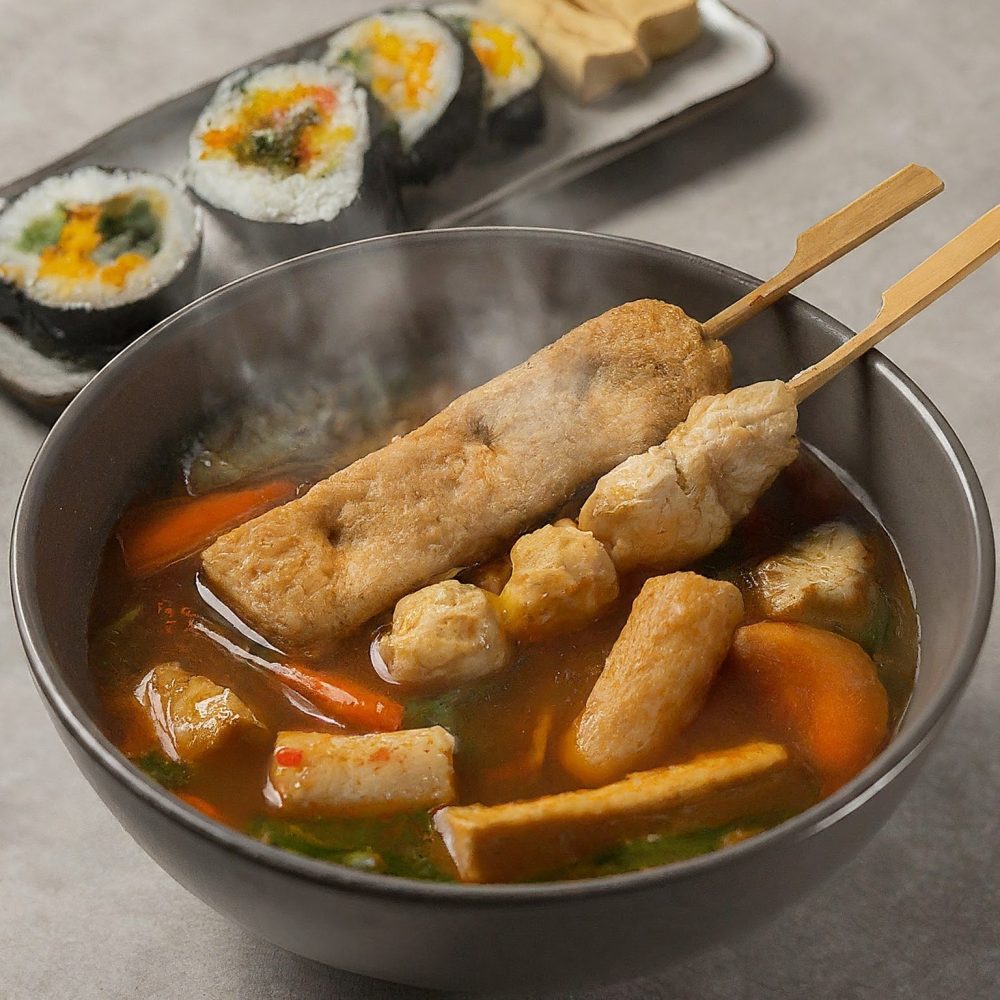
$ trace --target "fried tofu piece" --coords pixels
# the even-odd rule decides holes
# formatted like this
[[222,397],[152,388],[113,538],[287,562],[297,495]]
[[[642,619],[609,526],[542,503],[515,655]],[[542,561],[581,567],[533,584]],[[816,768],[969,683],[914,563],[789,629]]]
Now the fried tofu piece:
[[736,523],[743,519],[784,467],[792,463],[798,454],[796,402],[794,392],[782,381],[771,381],[738,388],[726,394],[706,397],[695,403],[685,421],[676,427],[663,444],[627,459],[601,479],[581,510],[580,527],[591,532],[607,547],[620,573],[642,566],[666,570],[679,569],[709,554],[726,541]]
[[700,325],[676,307],[652,299],[623,305],[581,325],[516,368],[459,398],[429,422],[314,486],[307,494],[224,535],[202,554],[206,577],[214,589],[246,622],[281,647],[305,651],[351,631],[404,596],[457,567],[470,566],[492,556],[569,499],[575,491],[632,455],[663,439],[702,395],[726,389],[731,355],[721,342],[703,339]]
[[644,77],[650,67],[649,58],[640,45],[637,37],[617,18],[568,0],[495,0],[495,5],[524,28],[545,56],[547,66],[565,89],[582,103],[590,103],[610,93],[626,82]]
[[277,795],[280,811],[295,815],[381,816],[442,806],[454,800],[453,736],[443,727],[351,736],[325,733],[285,731],[278,733],[269,768],[270,786]]
[[591,533],[582,531],[571,521],[565,520],[541,528],[519,539],[511,549],[512,574],[499,598],[505,628],[518,639],[537,641],[582,627],[600,616],[617,598],[619,590],[615,566],[603,545]]
[[637,39],[640,46],[651,61],[673,54],[694,42],[700,33],[701,21],[696,0],[576,0],[577,4],[586,10],[611,17],[618,21]]
[[464,882],[500,882],[553,873],[566,864],[587,859],[620,842],[649,832],[651,827],[679,832],[736,821],[752,807],[753,796],[738,793],[759,791],[758,784],[790,766],[789,754],[781,745],[761,742],[701,755],[686,763],[637,773],[605,787],[549,795],[537,799],[494,805],[449,806],[435,814],[434,823],[443,838]]
[[579,718],[570,729],[564,746],[563,763],[569,771],[586,784],[602,784],[647,763],[670,744],[693,720],[703,706],[711,684],[730,647],[744,610],[741,592],[730,583],[708,579],[693,573],[678,573],[647,580],[636,599],[622,633],[612,649]]
[[156,666],[143,677],[135,691],[135,696],[148,715],[163,751],[170,759],[190,763],[202,757],[219,746],[238,730],[262,726],[251,710],[231,689],[219,686],[204,676],[192,675],[175,661]]
[[455,687],[498,673],[510,662],[511,648],[501,622],[497,599],[478,587],[452,580],[431,585],[401,599],[394,610],[391,630],[380,640],[380,653],[393,680],[406,687],[439,688]]
[[874,576],[874,555],[855,528],[841,522],[829,522],[813,529],[791,544],[785,552],[765,560],[751,573],[753,604],[762,617],[835,629],[854,639],[862,638],[870,632],[879,596]]

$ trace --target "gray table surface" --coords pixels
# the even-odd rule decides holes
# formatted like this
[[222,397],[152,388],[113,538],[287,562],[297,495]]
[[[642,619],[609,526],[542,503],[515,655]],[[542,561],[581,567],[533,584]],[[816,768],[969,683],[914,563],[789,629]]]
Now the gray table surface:
[[[872,0],[805,4],[800,0],[736,0],[743,10],[771,32],[783,54],[779,70],[746,101],[558,192],[510,206],[503,220],[600,230],[668,243],[763,275],[785,263],[793,234],[908,161],[924,162],[943,174],[949,190],[919,213],[808,283],[803,296],[856,328],[875,314],[881,290],[942,241],[1000,200],[1000,133],[996,119],[1000,6],[990,0]],[[322,968],[251,938],[175,885],[123,832],[73,767],[32,688],[6,597],[0,599],[0,734],[6,758],[0,776],[0,997],[415,997],[423,993]],[[578,996],[741,998],[995,998],[1000,977],[1000,838],[1000,741],[998,737],[1000,633],[993,629],[976,676],[911,796],[876,840],[823,888],[764,929],[652,978]],[[276,46],[307,36],[372,3],[321,0],[163,3],[0,0],[0,180],[13,179],[132,113]],[[986,268],[886,344],[886,352],[927,390],[965,442],[995,510],[1000,498],[997,416],[999,269]],[[0,398],[0,529],[6,544],[15,500],[44,429]]]

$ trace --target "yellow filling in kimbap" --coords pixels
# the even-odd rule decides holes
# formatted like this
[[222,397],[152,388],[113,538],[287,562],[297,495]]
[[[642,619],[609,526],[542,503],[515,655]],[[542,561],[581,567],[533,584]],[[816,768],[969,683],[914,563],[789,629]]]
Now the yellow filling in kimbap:
[[34,219],[22,232],[18,245],[20,250],[38,254],[37,277],[59,280],[68,283],[97,279],[106,284],[118,288],[124,287],[129,274],[143,265],[159,251],[162,236],[161,211],[154,202],[163,202],[158,196],[150,193],[117,196],[104,202],[60,204],[48,215]]
[[348,123],[334,124],[333,119],[337,106],[337,95],[333,88],[315,85],[297,84],[283,89],[259,89],[249,92],[229,125],[205,131],[202,136],[202,159],[230,156],[240,164],[265,167],[287,175],[303,172],[318,164],[325,168],[336,167],[338,148],[355,137],[355,129]]
[[360,47],[362,51],[354,50],[344,54],[343,60],[351,65],[369,84],[376,97],[393,112],[418,109],[423,106],[426,97],[434,92],[434,64],[439,48],[438,43],[427,39],[408,39],[389,29],[378,20],[371,22]]
[[490,75],[506,79],[516,70],[525,66],[525,58],[520,46],[518,36],[510,30],[495,23],[475,19],[470,25],[469,34],[469,43],[482,66]]

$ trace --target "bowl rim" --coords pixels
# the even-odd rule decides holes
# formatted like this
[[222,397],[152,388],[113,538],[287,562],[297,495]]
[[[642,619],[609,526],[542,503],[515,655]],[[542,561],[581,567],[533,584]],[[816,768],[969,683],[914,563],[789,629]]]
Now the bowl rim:
[[[514,226],[467,226],[444,229],[418,230],[372,237],[304,254],[245,275],[204,294],[157,324],[125,349],[91,379],[53,425],[32,462],[17,503],[11,538],[10,577],[15,621],[36,686],[63,729],[109,776],[147,805],[205,841],[281,874],[347,893],[474,907],[495,903],[535,905],[557,901],[646,891],[739,863],[780,844],[791,845],[816,836],[862,807],[920,757],[967,683],[978,658],[990,620],[995,586],[995,547],[988,505],[977,473],[952,427],[920,388],[889,359],[873,349],[864,363],[874,366],[906,400],[937,439],[959,478],[972,521],[976,546],[975,602],[951,672],[927,705],[911,722],[907,734],[895,737],[863,771],[838,791],[784,822],[746,841],[694,858],[632,872],[568,881],[487,884],[443,883],[357,871],[265,844],[238,830],[209,819],[143,774],[106,738],[50,662],[55,662],[41,629],[41,615],[27,599],[35,574],[29,558],[32,523],[54,458],[70,440],[79,421],[84,420],[91,402],[113,385],[120,369],[131,366],[157,335],[241,285],[316,258],[341,256],[372,245],[456,239],[537,239],[589,243],[683,260],[750,290],[761,280],[725,264],[679,249],[629,237],[548,227]],[[787,295],[781,308],[794,310],[843,341],[852,333],[844,324],[794,295]]]

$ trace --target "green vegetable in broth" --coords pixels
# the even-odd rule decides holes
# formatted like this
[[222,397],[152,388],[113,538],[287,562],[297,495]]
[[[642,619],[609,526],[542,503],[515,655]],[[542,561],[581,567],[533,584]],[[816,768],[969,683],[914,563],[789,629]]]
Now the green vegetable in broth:
[[441,726],[454,733],[457,723],[460,705],[463,698],[463,691],[455,690],[437,696],[413,699],[405,702],[404,728],[423,728],[433,726]]
[[132,761],[151,778],[169,790],[177,790],[183,788],[189,783],[191,775],[189,767],[182,763],[170,760],[161,751],[153,750]]
[[453,881],[455,876],[448,870],[448,861],[426,811],[383,819],[353,819],[339,818],[294,821],[268,817],[258,819],[250,825],[249,834],[262,842],[314,858],[367,871],[377,871],[397,876],[437,881]]

